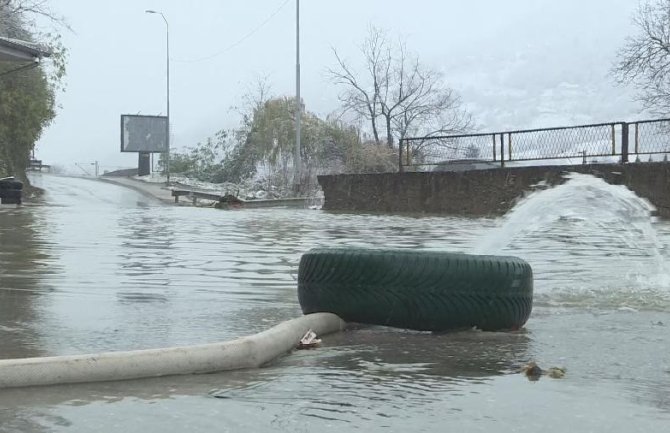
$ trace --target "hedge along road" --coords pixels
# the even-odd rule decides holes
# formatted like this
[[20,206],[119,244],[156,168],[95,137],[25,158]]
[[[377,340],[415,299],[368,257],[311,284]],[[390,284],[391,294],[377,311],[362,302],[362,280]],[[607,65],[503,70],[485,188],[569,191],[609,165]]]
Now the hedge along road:
[[[204,375],[0,391],[0,431],[85,432],[119,429],[129,432],[166,431],[266,431],[435,430],[458,426],[467,431],[487,430],[548,431],[610,430],[614,432],[663,431],[670,418],[666,391],[670,384],[668,319],[670,304],[663,287],[638,279],[655,265],[648,242],[619,244],[583,221],[556,218],[561,230],[545,226],[541,236],[514,237],[513,252],[531,263],[536,274],[535,307],[524,331],[513,333],[463,332],[437,335],[384,328],[361,328],[324,339],[323,348],[294,353],[262,369]],[[256,210],[224,211],[187,207],[164,206],[128,189],[87,180],[42,175],[33,181],[48,191],[42,202],[0,207],[0,357],[13,358],[155,348],[216,342],[261,331],[279,322],[300,315],[295,278],[301,253],[319,246],[362,246],[437,249],[466,252],[501,221],[430,217],[335,214],[310,210]],[[530,359],[543,367],[562,366],[569,371],[564,379],[530,383],[515,371]],[[649,222],[661,247],[670,241],[670,226],[663,222]],[[566,232],[579,234],[566,240]]]

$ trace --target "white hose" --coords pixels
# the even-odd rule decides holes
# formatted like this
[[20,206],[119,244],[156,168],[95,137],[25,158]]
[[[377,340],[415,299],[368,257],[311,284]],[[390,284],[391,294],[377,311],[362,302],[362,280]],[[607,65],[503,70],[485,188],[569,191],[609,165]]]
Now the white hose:
[[315,313],[284,322],[260,333],[221,343],[169,348],[81,355],[0,360],[0,388],[35,386],[75,383],[109,381],[212,372],[258,367],[295,348],[301,338],[310,328],[318,335],[324,335],[344,329],[345,324],[336,314],[326,313]]

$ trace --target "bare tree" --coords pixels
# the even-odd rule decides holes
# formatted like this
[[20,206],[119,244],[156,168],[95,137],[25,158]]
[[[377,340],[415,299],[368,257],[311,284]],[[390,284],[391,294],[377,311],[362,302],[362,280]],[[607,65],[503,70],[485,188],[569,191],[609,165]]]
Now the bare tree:
[[382,136],[388,148],[393,148],[396,140],[402,140],[407,134],[428,136],[461,132],[471,127],[471,117],[462,107],[460,99],[451,88],[447,86],[441,73],[427,68],[420,63],[417,57],[409,54],[404,43],[400,42],[395,46],[389,43],[386,33],[381,29],[371,26],[367,37],[361,48],[365,64],[365,72],[359,73],[333,49],[338,66],[328,71],[335,84],[341,85],[344,89],[340,95],[344,110],[352,113],[370,122],[373,139],[378,144],[382,143]]
[[55,13],[49,6],[50,0],[0,0],[0,33],[10,34],[20,29],[20,24],[28,24],[34,27],[34,18],[41,17],[49,21],[56,27],[63,27],[71,31],[71,29],[65,18]]
[[633,19],[637,32],[634,36],[628,37],[625,44],[618,53],[618,59],[613,68],[613,72],[619,84],[634,84],[638,90],[638,98],[642,103],[644,108],[664,116],[670,114],[670,0],[647,0],[645,3],[641,3]]
[[254,80],[245,86],[245,93],[241,96],[242,104],[232,106],[231,109],[242,117],[242,121],[244,125],[250,126],[252,122],[254,114],[258,111],[262,109],[266,102],[274,97],[268,75],[257,75]]

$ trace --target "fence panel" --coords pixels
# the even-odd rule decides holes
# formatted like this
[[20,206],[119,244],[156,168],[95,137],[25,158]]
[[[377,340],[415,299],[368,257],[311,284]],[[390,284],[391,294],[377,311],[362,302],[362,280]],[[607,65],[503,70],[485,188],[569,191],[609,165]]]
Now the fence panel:
[[555,159],[565,159],[614,155],[621,152],[621,128],[619,124],[610,123],[567,127],[515,131],[503,133],[506,137],[506,161],[521,161]]
[[405,139],[403,165],[440,165],[456,160],[480,160],[495,161],[499,160],[499,143],[494,134],[488,133],[484,134],[476,134],[414,138]]
[[630,150],[631,153],[638,154],[670,153],[670,119],[661,119],[659,120],[632,122],[629,129],[634,136],[631,141],[634,145]]
[[[619,156],[619,162],[628,162],[628,153],[670,153],[670,119],[630,123],[618,122],[560,127],[484,133],[443,136],[405,138],[400,149],[400,168],[407,166],[420,166],[451,165],[457,161],[479,161],[502,166],[507,162],[563,159],[574,164],[576,158],[585,163],[589,157]],[[632,148],[634,142],[635,152]]]

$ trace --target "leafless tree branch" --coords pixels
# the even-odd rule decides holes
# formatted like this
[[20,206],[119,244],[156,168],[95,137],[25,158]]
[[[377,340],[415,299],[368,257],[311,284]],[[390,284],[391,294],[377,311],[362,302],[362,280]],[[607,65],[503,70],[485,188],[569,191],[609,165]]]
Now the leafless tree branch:
[[17,18],[23,22],[28,22],[32,23],[36,17],[41,17],[46,19],[56,27],[64,28],[72,30],[65,18],[57,14],[50,8],[48,0],[0,0],[0,34],[5,33],[10,33],[16,30],[8,25],[3,18],[9,16]]
[[390,148],[394,148],[397,140],[401,140],[409,134],[418,135],[463,131],[471,127],[471,118],[463,108],[460,99],[446,83],[442,74],[422,65],[417,57],[410,54],[402,40],[395,47],[389,43],[385,32],[371,25],[366,39],[361,48],[365,65],[365,74],[358,73],[333,50],[337,63],[337,67],[328,71],[334,83],[343,88],[340,98],[345,110],[356,113],[370,122],[375,142],[381,145],[380,136],[383,131],[385,137],[385,144]]
[[634,84],[638,90],[638,99],[642,104],[644,108],[660,115],[667,116],[670,112],[670,0],[648,0],[641,5],[632,21],[639,32],[627,39],[623,47],[619,50],[618,58],[611,71],[620,84]]

